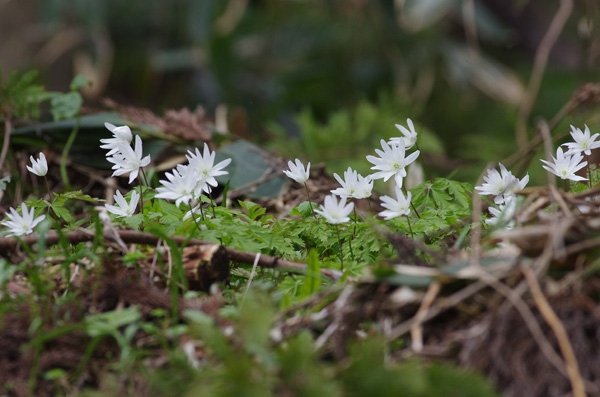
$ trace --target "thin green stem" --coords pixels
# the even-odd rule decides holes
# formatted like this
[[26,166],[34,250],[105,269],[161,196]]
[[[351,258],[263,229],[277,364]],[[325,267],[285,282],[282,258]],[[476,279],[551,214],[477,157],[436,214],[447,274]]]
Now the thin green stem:
[[305,181],[304,184],[307,194],[309,205],[311,209],[311,212],[317,224],[319,223],[315,212],[314,211],[310,197],[309,190],[307,185]]
[[589,155],[586,154],[587,167],[588,181],[588,185],[590,189],[592,186],[592,180],[590,166],[591,165]]
[[215,204],[213,200],[211,192],[209,192],[209,198],[211,203],[212,213],[213,211],[213,216],[216,220]]
[[71,187],[68,177],[66,166],[69,152],[77,136],[79,130],[80,122],[80,113],[78,113],[76,119],[75,124],[66,142],[62,152],[60,167],[60,172],[63,183],[67,189],[70,189]]
[[412,237],[414,240],[414,236],[413,231],[411,225],[410,218],[407,216],[406,216],[409,229],[411,235],[411,239]]
[[371,206],[371,201],[370,197],[367,197],[367,201],[369,206],[370,213],[372,214],[373,213],[372,204]]
[[49,197],[48,198],[49,201],[52,200],[52,196],[51,191],[49,187],[49,183],[48,182],[47,177],[48,176],[44,175],[44,178],[48,193]]
[[[410,204],[416,216],[420,219],[420,216],[417,211],[412,201],[412,199],[410,203]],[[408,197],[408,195],[406,187],[403,184],[402,189],[404,193],[405,197]]]
[[343,248],[339,232],[339,228],[337,224],[335,226],[337,234],[339,246],[340,255],[341,265],[341,270],[343,273],[344,268],[343,255]]
[[352,239],[354,239],[356,235],[357,218],[356,209],[356,204],[353,199],[354,206],[353,207],[353,211],[354,221],[353,230]]
[[144,212],[144,207],[143,188],[143,184],[141,178],[138,178],[140,190],[140,212],[143,216]]

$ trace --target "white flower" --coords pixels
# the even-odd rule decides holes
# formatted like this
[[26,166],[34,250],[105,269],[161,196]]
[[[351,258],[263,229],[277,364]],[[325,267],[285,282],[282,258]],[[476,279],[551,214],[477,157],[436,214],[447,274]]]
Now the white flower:
[[8,236],[19,236],[31,234],[33,232],[33,228],[46,218],[44,214],[34,219],[34,208],[32,208],[30,212],[24,202],[21,206],[22,212],[21,216],[14,208],[10,208],[10,214],[6,214],[9,220],[0,222],[3,225],[10,229]]
[[140,136],[136,134],[135,149],[133,149],[127,144],[118,144],[118,152],[111,157],[106,158],[109,162],[114,163],[112,169],[114,169],[112,176],[118,176],[129,173],[129,183],[130,183],[137,178],[140,168],[147,166],[150,162],[150,154],[143,158],[142,157],[142,142]]
[[218,183],[215,178],[216,176],[227,175],[229,172],[221,170],[231,163],[231,158],[226,159],[215,165],[214,164],[216,153],[211,151],[206,143],[204,143],[204,151],[203,156],[198,148],[195,149],[195,153],[188,151],[189,155],[185,155],[189,163],[190,172],[194,172],[197,173],[197,181],[208,194],[211,190],[208,185],[215,187],[219,184]]
[[583,156],[579,153],[569,156],[563,154],[563,150],[559,147],[557,150],[557,157],[552,156],[554,163],[541,159],[544,164],[543,168],[563,179],[567,179],[577,181],[587,180],[588,179],[574,174],[579,170],[587,165],[587,161],[581,162],[583,160]]
[[398,138],[399,143],[388,144],[385,140],[381,139],[382,150],[374,149],[380,158],[370,155],[366,157],[368,161],[375,165],[371,169],[380,171],[371,175],[371,179],[378,179],[383,178],[386,182],[390,177],[394,176],[397,185],[401,187],[403,178],[406,176],[406,171],[405,167],[414,162],[421,152],[417,150],[405,158],[405,147],[403,138]]
[[350,221],[349,214],[354,210],[354,204],[351,202],[346,205],[346,197],[341,197],[339,203],[335,195],[331,195],[326,197],[325,196],[324,205],[321,205],[321,209],[316,209],[315,212],[319,214],[325,218],[328,223],[333,224],[339,224],[344,223]]
[[504,204],[499,205],[498,208],[491,207],[487,208],[492,216],[493,217],[485,220],[486,224],[497,226],[504,225],[506,229],[511,229],[514,227],[515,221],[512,219],[516,212],[517,206],[517,200],[514,196]]
[[107,204],[105,205],[107,210],[117,216],[117,218],[122,217],[129,217],[133,215],[137,207],[139,201],[140,195],[134,190],[131,194],[131,198],[129,204],[119,190],[114,196],[114,199],[117,204],[116,206]]
[[350,166],[344,173],[344,181],[338,174],[334,173],[335,179],[343,186],[330,192],[341,197],[345,197],[361,199],[370,197],[372,192],[374,181],[367,177],[366,178],[359,174],[354,169],[353,171]]
[[39,176],[44,176],[47,174],[48,168],[47,162],[44,153],[40,152],[39,156],[39,160],[35,160],[33,156],[30,156],[31,164],[32,162],[32,167],[28,166],[26,166],[27,170],[28,170],[32,173]]
[[501,164],[499,164],[501,172],[499,172],[495,169],[488,169],[488,175],[483,178],[485,183],[480,186],[475,187],[475,190],[478,190],[480,195],[495,195],[494,203],[499,204],[506,202],[514,193],[523,189],[527,184],[529,180],[529,176],[528,174],[520,180],[516,177]]
[[381,197],[382,207],[388,209],[377,214],[382,217],[386,220],[388,220],[405,215],[410,215],[411,192],[407,192],[407,196],[405,197],[400,187],[396,186],[395,189],[396,199],[391,198],[393,197],[385,196]]
[[290,178],[301,184],[305,183],[309,179],[310,173],[310,161],[307,166],[305,170],[303,163],[299,159],[295,159],[295,165],[292,161],[288,161],[289,170],[283,170],[284,173]]
[[[209,212],[205,211],[201,208],[202,204],[200,203],[194,207],[190,210],[185,213],[182,219],[182,220],[186,220],[190,218],[194,215],[198,215],[203,216],[206,218],[211,218],[212,216]],[[205,225],[200,225],[201,230],[206,230],[207,226]]]
[[395,124],[396,128],[404,135],[401,139],[396,137],[390,139],[390,143],[397,144],[395,145],[400,145],[400,139],[404,140],[403,142],[405,149],[409,149],[413,147],[416,143],[417,139],[417,133],[415,129],[411,119],[409,117],[407,120],[407,124],[410,130],[407,129],[403,126],[399,124]]
[[187,205],[189,201],[198,197],[201,192],[197,190],[198,176],[187,167],[180,165],[177,169],[173,169],[171,173],[167,172],[165,174],[168,180],[161,180],[160,182],[163,186],[156,188],[157,193],[154,197],[164,199],[175,200],[176,207],[179,207],[182,202]]
[[119,152],[119,145],[130,145],[132,141],[133,137],[131,130],[128,126],[118,126],[108,123],[104,123],[105,127],[113,133],[113,138],[101,139],[100,142],[104,144],[99,147],[104,149],[108,149],[109,151],[106,155],[107,157]]
[[562,144],[570,149],[564,155],[571,155],[583,152],[588,156],[591,155],[591,150],[600,147],[600,142],[596,142],[596,140],[600,134],[597,133],[590,137],[590,131],[587,125],[585,125],[585,132],[582,132],[581,129],[575,127],[571,125],[571,135],[575,142],[566,143]]

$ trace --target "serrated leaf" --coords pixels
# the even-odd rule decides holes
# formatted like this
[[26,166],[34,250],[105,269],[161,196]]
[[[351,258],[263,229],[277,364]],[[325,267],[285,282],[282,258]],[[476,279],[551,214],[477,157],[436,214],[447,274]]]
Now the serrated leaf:
[[71,223],[73,220],[73,218],[69,211],[61,205],[55,202],[52,206],[52,209],[56,215],[60,218],[64,219],[67,223]]
[[306,218],[312,216],[313,212],[312,213],[315,204],[312,203],[308,201],[303,201],[305,202],[300,203],[297,208],[303,218]]
[[130,227],[134,230],[139,230],[140,226],[143,222],[144,218],[143,214],[140,213],[129,217],[120,218],[126,225]]

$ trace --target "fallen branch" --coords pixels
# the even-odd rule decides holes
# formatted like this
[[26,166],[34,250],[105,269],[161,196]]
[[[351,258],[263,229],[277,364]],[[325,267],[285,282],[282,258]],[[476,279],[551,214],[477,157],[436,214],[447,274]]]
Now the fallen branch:
[[[258,262],[258,266],[269,268],[277,268],[281,270],[293,271],[303,273],[307,271],[307,265],[300,263],[288,261],[275,257],[261,254]],[[124,243],[133,244],[158,245],[160,238],[150,233],[127,230],[117,230],[119,236]],[[38,236],[32,235],[19,239],[12,237],[0,237],[0,255],[5,255],[16,249],[21,242],[28,245],[32,245],[38,242]],[[238,250],[232,248],[224,247],[232,261],[248,264],[253,264],[257,254]],[[94,232],[86,230],[79,230],[64,234],[64,238],[70,243],[75,244],[94,240]],[[192,239],[182,236],[172,236],[171,239],[178,244],[186,244],[187,246],[212,244],[212,243],[197,239]],[[59,234],[55,231],[49,231],[45,237],[45,245],[56,245],[61,239]],[[335,281],[339,280],[342,276],[341,272],[330,269],[321,269],[321,274]],[[114,242],[115,238],[112,234],[105,231],[103,237]]]
[[584,381],[581,374],[576,357],[566,331],[562,323],[544,296],[536,277],[530,268],[523,267],[522,272],[528,284],[533,298],[541,314],[556,336],[559,346],[564,358],[566,366],[566,370],[572,387],[574,397],[584,397],[586,394]]

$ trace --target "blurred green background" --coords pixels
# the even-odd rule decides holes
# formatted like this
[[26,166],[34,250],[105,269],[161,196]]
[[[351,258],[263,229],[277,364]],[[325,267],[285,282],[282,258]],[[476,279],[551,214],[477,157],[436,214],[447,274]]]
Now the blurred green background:
[[[133,0],[0,0],[0,71],[38,69],[46,89],[66,92],[73,76],[80,73],[94,82],[84,93],[87,107],[102,109],[102,98],[110,98],[122,104],[148,108],[159,114],[168,109],[202,105],[214,119],[227,121],[216,126],[258,143],[283,156],[326,163],[328,171],[341,172],[349,165],[366,174],[370,165],[363,157],[373,152],[380,139],[399,135],[393,124],[404,124],[409,116],[418,128],[422,159],[433,174],[474,182],[488,162],[497,162],[516,152],[515,125],[531,74],[536,51],[559,7],[559,1],[529,0],[337,0],[325,1],[295,0],[181,0],[165,1]],[[552,119],[582,84],[600,80],[600,15],[597,1],[576,1],[553,48],[526,126],[531,139],[538,119]],[[558,123],[552,134],[566,134],[570,124],[600,132],[600,103],[592,100]],[[537,158],[529,167],[534,182],[546,183]]]

